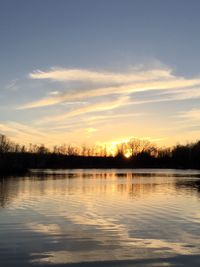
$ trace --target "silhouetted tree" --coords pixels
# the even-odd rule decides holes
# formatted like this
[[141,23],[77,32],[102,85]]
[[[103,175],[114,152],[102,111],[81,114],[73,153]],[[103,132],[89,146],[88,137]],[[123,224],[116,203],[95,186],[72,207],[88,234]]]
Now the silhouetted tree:
[[[11,142],[5,135],[0,135],[0,173],[20,173],[30,168],[139,168],[149,167],[157,168],[193,168],[200,169],[200,141],[184,145],[177,145],[172,148],[158,148],[147,140],[143,140],[132,138],[129,142],[116,145],[116,156],[110,156],[106,146],[101,146],[89,147],[85,145],[78,147],[64,144],[59,146],[54,146],[52,150],[48,149],[44,144],[38,145],[30,144],[28,147]],[[130,158],[126,158],[127,154],[131,156]]]

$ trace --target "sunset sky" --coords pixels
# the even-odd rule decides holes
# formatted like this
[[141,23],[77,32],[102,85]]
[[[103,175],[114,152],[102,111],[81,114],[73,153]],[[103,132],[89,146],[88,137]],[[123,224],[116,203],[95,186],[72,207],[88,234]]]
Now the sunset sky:
[[196,0],[93,0],[49,0],[44,1],[18,0],[0,0],[0,133],[5,134],[13,140],[24,144],[33,143],[50,145],[67,143],[76,144],[108,144],[127,140],[133,137],[147,139],[161,146],[173,145],[179,142],[183,143],[200,139],[200,1]]

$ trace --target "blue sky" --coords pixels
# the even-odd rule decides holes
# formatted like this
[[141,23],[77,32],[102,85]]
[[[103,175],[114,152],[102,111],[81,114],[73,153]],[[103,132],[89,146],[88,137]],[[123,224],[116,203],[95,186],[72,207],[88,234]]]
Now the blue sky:
[[43,1],[19,0],[0,0],[0,7],[0,110],[0,132],[4,133],[14,140],[24,143],[46,143],[50,146],[54,144],[67,143],[110,143],[128,139],[132,137],[147,138],[161,145],[190,141],[198,139],[200,132],[200,107],[199,103],[200,93],[200,36],[199,32],[200,18],[200,1],[170,0],[166,1],[151,0],[147,1],[139,0],[82,0],[47,0]]

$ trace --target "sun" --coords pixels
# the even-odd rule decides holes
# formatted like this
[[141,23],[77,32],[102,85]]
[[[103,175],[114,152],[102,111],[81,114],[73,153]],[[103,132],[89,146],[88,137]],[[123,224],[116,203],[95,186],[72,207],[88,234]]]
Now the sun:
[[128,151],[124,154],[125,158],[130,158],[131,157],[131,153]]

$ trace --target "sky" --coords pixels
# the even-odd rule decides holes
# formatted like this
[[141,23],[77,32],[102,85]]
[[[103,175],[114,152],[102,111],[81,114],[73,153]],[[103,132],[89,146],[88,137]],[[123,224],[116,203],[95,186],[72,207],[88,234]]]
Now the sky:
[[4,134],[14,141],[24,144],[35,143],[50,146],[64,144],[88,145],[101,144],[113,144],[135,138],[147,139],[160,146],[174,145],[198,140],[200,136],[200,55],[199,51],[200,43],[200,1],[196,0],[100,0],[17,0],[0,0],[0,133]]

